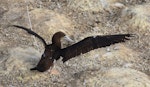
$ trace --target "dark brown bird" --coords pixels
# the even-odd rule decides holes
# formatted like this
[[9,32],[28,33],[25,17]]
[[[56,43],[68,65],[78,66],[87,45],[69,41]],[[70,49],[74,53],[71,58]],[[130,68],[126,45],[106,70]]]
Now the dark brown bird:
[[24,30],[28,32],[28,33],[33,35],[38,38],[43,42],[45,49],[44,53],[43,53],[39,62],[36,67],[30,69],[33,70],[37,70],[41,72],[43,72],[47,70],[52,66],[53,66],[53,63],[54,59],[52,58],[59,59],[59,56],[56,55],[58,55],[57,52],[58,51],[61,49],[61,40],[60,42],[61,38],[65,37],[63,38],[71,42],[73,42],[73,40],[72,40],[62,32],[58,32],[53,35],[52,40],[52,44],[47,44],[46,42],[41,36],[27,28],[21,26],[15,25],[11,25],[13,26]]
[[[65,62],[70,59],[81,54],[81,53],[83,54],[95,49],[103,47],[109,46],[116,43],[125,42],[125,41],[130,39],[128,38],[133,36],[133,34],[122,34],[112,35],[98,36],[94,36],[88,37],[80,41],[79,42],[65,48],[61,49],[61,43],[60,39],[66,35],[62,32],[58,32],[53,35],[52,40],[52,44],[47,45],[44,39],[40,36],[34,32],[29,29],[25,28],[21,26],[14,25],[12,26],[16,27],[26,30],[28,33],[33,35],[39,38],[43,43],[45,47],[45,50],[41,57],[41,59],[35,68],[30,69],[33,70],[37,70],[41,72],[43,72],[47,70],[51,67],[53,66],[53,64],[54,60],[58,60],[60,57],[61,56],[63,57],[62,61]],[[73,40],[68,39],[71,41]]]

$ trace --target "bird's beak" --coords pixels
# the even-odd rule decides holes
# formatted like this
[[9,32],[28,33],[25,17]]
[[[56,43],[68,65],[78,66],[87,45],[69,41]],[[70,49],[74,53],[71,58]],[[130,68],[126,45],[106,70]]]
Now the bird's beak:
[[37,70],[36,66],[35,68],[31,68],[30,70]]
[[74,42],[70,37],[66,36],[64,36],[64,39],[70,42]]

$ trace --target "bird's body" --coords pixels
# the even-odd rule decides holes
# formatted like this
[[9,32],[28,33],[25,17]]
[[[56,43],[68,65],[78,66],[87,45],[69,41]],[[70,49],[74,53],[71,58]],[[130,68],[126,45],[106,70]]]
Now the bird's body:
[[95,49],[103,47],[109,46],[116,43],[124,42],[130,39],[127,37],[132,37],[132,34],[124,34],[110,35],[100,36],[102,35],[88,37],[72,45],[65,48],[61,49],[61,41],[60,39],[66,35],[62,32],[58,32],[53,35],[52,40],[52,44],[47,45],[45,40],[40,36],[34,32],[28,29],[21,26],[14,25],[12,26],[17,27],[25,30],[29,33],[36,36],[37,37],[42,41],[45,47],[45,50],[41,57],[41,59],[35,68],[30,69],[33,70],[37,70],[41,72],[43,72],[47,70],[51,67],[53,66],[53,64],[54,60],[58,60],[60,57],[61,56],[63,57],[62,61],[65,62],[70,59],[81,54],[83,54]]

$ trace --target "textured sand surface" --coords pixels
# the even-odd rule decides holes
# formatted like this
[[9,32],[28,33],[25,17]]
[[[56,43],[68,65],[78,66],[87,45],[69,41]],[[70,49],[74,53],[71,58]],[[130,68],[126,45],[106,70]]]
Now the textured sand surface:
[[[26,4],[24,0],[0,0],[0,87],[150,87],[150,1],[146,0],[107,0],[107,2],[104,0],[27,0]],[[63,31],[68,35],[76,42],[77,42],[89,36],[128,33],[136,34],[136,36],[130,40],[124,43],[121,43],[109,46],[109,47],[93,50],[85,54],[75,57],[63,64],[61,60],[56,61],[54,67],[50,70],[46,72],[42,73],[35,71],[30,71],[30,69],[36,65],[40,59],[40,57],[44,50],[43,44],[36,38],[30,35],[23,30],[8,26],[13,24],[25,26],[25,27],[29,28],[29,22],[26,7],[28,3],[33,30],[43,37],[47,42],[47,43],[51,43],[51,38],[54,33],[58,31]],[[63,42],[62,48],[74,43]]]

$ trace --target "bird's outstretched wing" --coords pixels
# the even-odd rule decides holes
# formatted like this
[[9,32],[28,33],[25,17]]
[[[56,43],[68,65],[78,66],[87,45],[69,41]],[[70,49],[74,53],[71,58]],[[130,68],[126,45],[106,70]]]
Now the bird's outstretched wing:
[[116,43],[125,42],[125,41],[130,39],[128,38],[134,36],[131,34],[118,34],[116,35],[112,35],[100,36],[92,37],[88,37],[84,39],[79,42],[68,47],[63,49],[62,48],[60,54],[63,58],[62,61],[64,62],[72,58],[81,54],[83,54],[92,50],[95,49],[103,47],[109,46]]
[[26,31],[30,34],[33,35],[38,38],[43,42],[44,46],[47,46],[46,41],[39,35],[33,31],[29,29],[22,26],[14,25],[11,26],[16,27],[22,29]]

